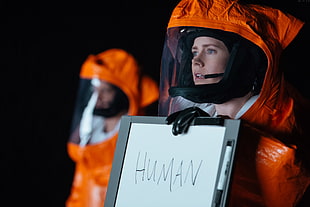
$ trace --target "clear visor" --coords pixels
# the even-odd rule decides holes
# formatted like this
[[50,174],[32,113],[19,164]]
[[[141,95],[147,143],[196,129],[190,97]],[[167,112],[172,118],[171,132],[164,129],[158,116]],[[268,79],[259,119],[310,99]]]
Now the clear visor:
[[70,142],[71,142],[85,146],[88,143],[95,143],[107,137],[102,133],[103,129],[105,117],[110,117],[115,115],[122,111],[128,110],[128,100],[125,94],[119,89],[115,86],[107,82],[100,80],[96,78],[91,79],[85,79],[81,78],[74,111],[71,128],[70,135]]
[[267,66],[267,61],[266,56],[260,48],[251,42],[234,33],[206,28],[190,27],[175,27],[167,30],[163,51],[161,63],[160,86],[160,92],[158,112],[159,116],[167,116],[177,111],[193,106],[197,106],[213,116],[214,107],[212,103],[221,104],[233,98],[243,97],[251,91],[254,95],[259,94],[264,80]]
[[[170,114],[183,109],[194,106],[197,106],[204,110],[209,114],[213,114],[215,110],[213,105],[208,103],[196,103],[192,101],[188,100],[181,96],[171,97],[169,94],[169,88],[176,86],[180,86],[180,82],[184,85],[189,86],[193,84],[193,80],[192,76],[191,67],[185,67],[184,64],[189,64],[192,58],[190,48],[185,48],[185,38],[181,31],[185,28],[179,27],[171,28],[167,29],[166,37],[163,50],[161,63],[160,86],[160,93],[158,111],[159,116],[167,116]],[[184,56],[187,56],[187,60],[184,62]]]
[[71,125],[70,136],[70,141],[75,143],[79,143],[80,141],[80,128],[79,126],[81,122],[83,116],[87,111],[87,107],[91,113],[93,112],[97,99],[95,91],[96,79],[90,80],[92,79],[85,79],[81,78],[79,84],[79,86],[75,103]]

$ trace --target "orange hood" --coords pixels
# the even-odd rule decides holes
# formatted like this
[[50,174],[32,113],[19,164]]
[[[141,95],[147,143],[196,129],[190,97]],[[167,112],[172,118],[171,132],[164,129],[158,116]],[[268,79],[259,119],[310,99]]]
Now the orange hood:
[[156,83],[150,78],[146,76],[141,76],[138,64],[134,57],[132,55],[121,49],[109,49],[97,55],[89,55],[87,59],[82,66],[80,74],[80,77],[87,79],[98,78],[106,81],[118,87],[127,95],[130,104],[129,109],[128,115],[137,115],[140,108],[148,105],[157,100],[158,96],[158,88]]
[[[268,64],[263,86],[258,99],[255,103],[241,118],[249,121],[257,126],[271,129],[276,131],[281,134],[292,131],[295,120],[293,109],[296,105],[297,92],[283,80],[283,71],[279,70],[279,58],[281,53],[290,43],[295,37],[304,24],[303,22],[288,14],[284,13],[279,10],[263,6],[247,4],[242,4],[237,1],[227,0],[182,0],[173,11],[168,25],[168,29],[173,27],[188,26],[211,28],[236,33],[260,47],[267,56]],[[309,105],[304,105],[309,109]],[[261,115],[253,116],[258,113]]]

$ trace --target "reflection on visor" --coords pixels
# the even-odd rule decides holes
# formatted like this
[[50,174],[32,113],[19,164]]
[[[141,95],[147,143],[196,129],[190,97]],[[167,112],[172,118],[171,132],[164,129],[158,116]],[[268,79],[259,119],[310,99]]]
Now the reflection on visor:
[[91,80],[91,84],[96,87],[99,87],[101,83],[99,79],[98,78],[94,78]]
[[[98,92],[95,90],[90,99],[83,113],[81,121],[79,130],[81,142],[80,141],[80,146],[85,146],[89,140],[91,136],[92,128],[93,113],[98,97]],[[95,84],[99,83],[98,82],[94,81]],[[98,80],[99,82],[100,85],[100,81]],[[92,82],[93,84],[93,81]]]

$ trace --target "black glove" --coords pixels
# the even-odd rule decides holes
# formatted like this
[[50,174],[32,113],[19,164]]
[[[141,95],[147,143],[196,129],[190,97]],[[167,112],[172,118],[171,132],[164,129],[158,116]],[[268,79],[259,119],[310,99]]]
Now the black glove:
[[197,117],[210,117],[210,115],[198,107],[190,107],[185,109],[171,114],[166,118],[167,124],[169,124],[173,123],[172,132],[175,135],[181,134],[187,132],[189,127],[193,120]]

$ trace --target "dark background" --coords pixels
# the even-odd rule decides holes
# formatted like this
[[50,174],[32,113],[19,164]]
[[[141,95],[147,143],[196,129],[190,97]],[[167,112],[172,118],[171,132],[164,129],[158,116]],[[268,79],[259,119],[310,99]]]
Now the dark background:
[[[151,1],[118,1],[98,3],[89,1],[80,3],[76,2],[56,3],[51,1],[43,3],[32,3],[28,2],[18,3],[12,1],[0,3],[4,14],[1,18],[2,49],[1,68],[2,72],[1,79],[1,100],[2,128],[4,133],[1,137],[0,160],[2,202],[10,202],[10,206],[17,206],[25,204],[33,206],[50,206],[63,207],[70,190],[74,169],[74,164],[67,155],[66,147],[79,78],[80,66],[89,54],[96,54],[110,48],[122,48],[133,54],[139,62],[145,73],[159,81],[159,76],[161,55],[166,28],[172,10],[179,1],[173,0],[153,0]],[[307,23],[301,34],[288,48],[283,57],[282,66],[289,81],[293,83],[306,96],[310,97],[307,73],[309,69],[309,27]],[[288,12],[306,22],[310,22],[309,14],[310,10],[310,0],[293,0],[285,3],[251,0],[252,3],[260,2]]]

